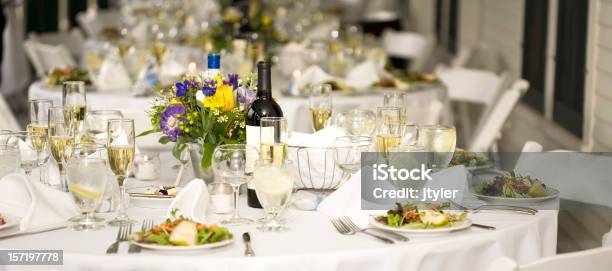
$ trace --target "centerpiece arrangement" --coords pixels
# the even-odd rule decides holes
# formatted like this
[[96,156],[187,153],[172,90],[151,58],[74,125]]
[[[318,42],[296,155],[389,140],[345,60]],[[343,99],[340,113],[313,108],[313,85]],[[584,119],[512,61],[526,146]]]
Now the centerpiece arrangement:
[[159,140],[160,144],[174,143],[173,154],[177,159],[181,160],[183,151],[190,146],[199,150],[201,168],[206,169],[210,168],[213,151],[218,145],[244,143],[246,139],[245,122],[245,110],[255,98],[254,77],[248,76],[243,80],[236,74],[207,76],[187,74],[172,86],[159,89],[158,94],[149,113],[153,129],[142,133],[141,136],[159,131],[162,135]]

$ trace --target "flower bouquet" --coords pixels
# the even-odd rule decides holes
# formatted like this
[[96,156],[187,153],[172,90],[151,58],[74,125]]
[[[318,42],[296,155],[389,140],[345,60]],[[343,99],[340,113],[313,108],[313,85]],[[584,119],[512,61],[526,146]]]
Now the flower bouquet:
[[181,155],[189,143],[197,144],[202,150],[201,167],[205,169],[211,165],[211,158],[214,150],[218,145],[244,143],[246,135],[245,126],[245,110],[255,97],[253,76],[248,76],[245,80],[241,80],[236,74],[230,74],[224,78],[220,74],[209,79],[196,75],[186,75],[173,85],[168,87],[159,89],[153,105],[149,113],[153,129],[142,133],[141,136],[160,131],[163,135],[158,141],[163,144],[174,142],[173,155],[181,161]]

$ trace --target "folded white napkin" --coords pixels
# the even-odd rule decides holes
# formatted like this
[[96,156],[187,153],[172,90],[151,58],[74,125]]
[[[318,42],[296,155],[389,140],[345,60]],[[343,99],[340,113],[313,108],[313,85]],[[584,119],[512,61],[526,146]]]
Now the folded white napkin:
[[296,70],[303,70],[307,66],[305,59],[306,53],[306,49],[303,45],[293,42],[291,42],[282,47],[279,58],[279,63],[280,71],[286,76],[290,76]]
[[308,147],[303,149],[290,147],[287,155],[289,160],[293,161],[294,171],[301,176],[297,178],[296,187],[317,187],[328,186],[341,180],[342,175],[338,168],[334,168],[333,152],[328,149],[332,147],[336,138],[346,135],[343,129],[335,126],[329,126],[313,134],[308,134],[293,132],[287,144],[291,146]]
[[311,66],[302,71],[301,75],[295,83],[296,87],[301,90],[311,86],[334,80],[338,80],[338,79],[330,75],[324,71],[318,66]]
[[77,210],[68,194],[44,185],[37,181],[29,180],[25,175],[19,174],[8,174],[0,180],[0,190],[3,194],[0,198],[0,212],[5,212],[13,215],[22,217],[19,226],[19,232],[38,232],[62,227],[67,224],[67,220],[77,214]]
[[353,68],[354,69],[349,70],[346,76],[345,81],[348,86],[358,91],[367,89],[380,79],[379,73],[379,69],[377,65],[374,61],[370,60],[366,60]]
[[147,60],[144,66],[140,70],[137,77],[135,84],[134,82],[133,91],[134,95],[141,95],[153,90],[154,90],[155,86],[160,82],[160,78],[159,74],[160,68],[154,58],[150,56]]
[[200,222],[204,222],[206,217],[206,211],[208,207],[210,198],[209,192],[206,183],[201,179],[193,179],[188,185],[183,188],[171,203],[168,212],[168,217],[174,209],[178,209],[178,214],[186,216]]
[[[347,216],[361,227],[365,227],[368,223],[370,215],[382,213],[386,210],[382,205],[380,210],[362,210],[361,206],[362,202],[362,190],[361,171],[351,177],[348,181],[322,201],[318,206],[317,210],[331,217]],[[446,189],[456,189],[461,193],[466,192],[467,178],[463,166],[449,168],[438,172],[431,175],[432,179],[425,184],[425,187],[432,188],[444,187]],[[389,183],[381,182],[379,187],[386,189],[393,189]],[[457,200],[461,202],[462,198]]]
[[99,91],[120,90],[129,90],[132,85],[132,81],[126,69],[120,59],[117,52],[113,52],[108,55],[104,60],[101,65],[99,73],[97,76],[96,84]]
[[161,81],[165,83],[170,82],[176,81],[179,77],[181,75],[185,73],[187,69],[187,64],[181,63],[178,58],[177,52],[173,49],[169,48],[168,52],[164,56],[162,63],[161,62],[159,77]]
[[147,41],[148,33],[148,25],[149,27],[148,21],[144,20],[142,20],[131,29],[130,33],[135,42],[139,43],[143,43]]

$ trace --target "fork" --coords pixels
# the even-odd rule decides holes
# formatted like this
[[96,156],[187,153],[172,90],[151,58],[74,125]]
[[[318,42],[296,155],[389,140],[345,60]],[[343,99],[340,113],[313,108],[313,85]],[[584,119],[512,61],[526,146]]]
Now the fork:
[[[141,232],[145,233],[143,232],[150,230],[153,226],[153,220],[149,219],[144,219],[141,226]],[[131,244],[128,250],[128,253],[140,253],[140,252],[142,248],[139,246],[135,244]]]
[[[331,221],[334,226],[337,230],[340,233],[344,235],[355,235],[357,231],[353,230],[347,226],[342,223],[338,218],[332,218]],[[369,235],[378,239],[386,243],[391,244],[395,243],[394,241],[385,237],[376,235],[369,232],[363,231],[362,233]]]
[[131,233],[132,228],[131,224],[127,225],[122,224],[119,228],[116,240],[113,244],[112,243],[106,251],[106,254],[116,254],[118,250],[119,246],[120,243],[128,240],[128,237]]
[[483,210],[498,210],[509,211],[523,214],[534,215],[539,211],[532,208],[520,206],[502,205],[482,205],[475,208],[468,208],[456,202],[449,200],[451,204],[456,206],[459,210],[466,211],[476,213]]
[[361,228],[356,225],[350,218],[346,216],[343,216],[339,218],[341,222],[347,226],[351,229],[357,232],[364,232],[368,230],[373,230],[382,232],[385,235],[387,235],[392,238],[402,242],[409,241],[409,238],[400,234],[394,232],[381,230],[381,229],[367,227],[365,228]]

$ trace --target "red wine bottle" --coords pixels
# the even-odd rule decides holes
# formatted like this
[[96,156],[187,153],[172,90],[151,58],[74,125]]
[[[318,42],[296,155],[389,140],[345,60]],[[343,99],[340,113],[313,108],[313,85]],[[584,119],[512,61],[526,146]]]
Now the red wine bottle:
[[[260,148],[260,121],[262,117],[282,117],[283,113],[281,108],[272,98],[271,67],[271,63],[266,61],[260,61],[257,65],[258,74],[257,89],[257,98],[251,105],[247,112],[246,119],[246,134],[247,140],[246,144],[253,146],[259,150]],[[255,191],[253,181],[250,181],[247,185],[247,198],[248,206],[255,208],[262,208]],[[247,159],[252,161],[257,159],[257,157],[247,157]]]

